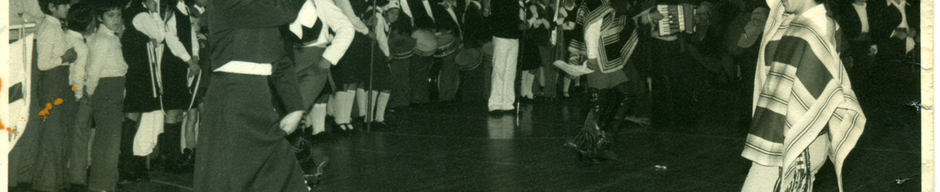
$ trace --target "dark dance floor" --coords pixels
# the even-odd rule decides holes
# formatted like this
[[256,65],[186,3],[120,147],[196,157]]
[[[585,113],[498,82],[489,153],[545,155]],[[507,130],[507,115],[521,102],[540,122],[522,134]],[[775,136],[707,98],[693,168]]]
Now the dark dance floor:
[[[689,127],[644,127],[629,123],[615,138],[615,152],[621,156],[620,160],[595,163],[579,160],[573,151],[562,146],[574,133],[585,117],[580,94],[568,100],[522,104],[519,113],[496,116],[488,115],[483,102],[435,103],[407,107],[390,112],[387,119],[398,128],[389,131],[363,133],[356,136],[337,137],[319,146],[332,158],[324,179],[316,191],[740,191],[751,163],[740,156],[747,132],[738,122],[740,115],[727,108],[737,102],[727,90],[713,89],[701,93],[699,111],[698,125]],[[846,191],[920,191],[920,125],[915,108],[901,105],[885,105],[885,107],[867,107],[868,125],[858,145],[848,158],[843,172]],[[190,191],[192,174],[172,174],[155,172],[150,181],[123,185],[123,191]],[[832,163],[827,163],[817,175],[815,191],[839,191]],[[912,178],[899,185],[895,180],[900,178]]]

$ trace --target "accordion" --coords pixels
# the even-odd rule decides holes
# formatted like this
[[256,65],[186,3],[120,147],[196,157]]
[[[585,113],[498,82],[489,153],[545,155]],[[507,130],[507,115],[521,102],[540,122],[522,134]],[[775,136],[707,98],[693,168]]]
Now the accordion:
[[659,36],[668,36],[678,34],[683,32],[691,34],[695,32],[695,9],[694,5],[684,4],[678,5],[657,5],[657,11],[665,17],[658,22],[659,26]]

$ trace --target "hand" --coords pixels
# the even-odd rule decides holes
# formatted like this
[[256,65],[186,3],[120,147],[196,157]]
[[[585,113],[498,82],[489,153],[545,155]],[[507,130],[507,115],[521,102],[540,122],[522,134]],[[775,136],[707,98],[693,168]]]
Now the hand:
[[908,32],[908,36],[914,38],[916,41],[917,37],[917,31],[914,29],[910,29]]
[[316,66],[320,69],[323,70],[329,70],[332,65],[333,64],[329,61],[325,59],[321,59],[317,64]]
[[900,39],[905,39],[909,36],[908,31],[899,30],[895,30],[895,32],[893,36],[892,37]]
[[871,45],[869,50],[869,54],[867,55],[871,56],[876,55],[878,51],[877,45]]
[[83,89],[78,89],[74,92],[75,94],[76,100],[81,100],[84,95],[84,93]]
[[153,46],[155,46],[159,45],[160,41],[161,42],[163,41],[155,39],[150,39],[150,44],[151,42]]
[[298,127],[299,123],[303,116],[303,111],[294,111],[285,116],[280,122],[280,128],[288,135],[295,131]]
[[75,48],[71,48],[67,50],[63,56],[61,56],[61,59],[63,63],[70,63],[74,62],[77,58],[77,52],[73,49]]
[[198,57],[195,56],[191,58],[188,63],[189,65],[189,76],[191,77],[196,75],[200,73],[201,72],[201,68],[198,64]]
[[650,14],[649,12],[648,17],[650,17],[651,21],[659,21],[665,18],[665,16],[661,14],[657,11],[650,11]]

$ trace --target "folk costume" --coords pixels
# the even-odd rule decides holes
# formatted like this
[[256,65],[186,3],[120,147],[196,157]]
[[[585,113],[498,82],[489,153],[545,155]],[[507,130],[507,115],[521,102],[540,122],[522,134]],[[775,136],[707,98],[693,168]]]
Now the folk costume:
[[[295,148],[298,160],[303,170],[308,187],[315,187],[322,173],[324,166],[329,158],[321,154],[315,154],[311,145],[308,135],[314,135],[325,131],[325,103],[317,103],[318,99],[328,83],[330,72],[329,68],[322,69],[316,65],[324,60],[335,66],[345,53],[353,39],[355,30],[349,20],[331,0],[306,0],[299,12],[297,19],[287,26],[287,31],[293,34],[288,34],[286,44],[288,51],[294,62],[294,67],[292,71],[296,74],[302,101],[302,105],[307,117],[306,125],[312,126],[313,130],[308,132],[303,130],[289,136],[288,139]],[[320,104],[321,108],[313,107]]]
[[304,111],[302,97],[298,90],[294,69],[285,48],[283,37],[278,27],[288,24],[295,20],[304,1],[288,0],[211,0],[208,6],[212,9],[202,16],[209,23],[212,73],[211,82],[204,103],[206,111],[201,114],[202,124],[200,131],[194,178],[194,191],[309,191],[305,185],[302,171],[291,146],[285,138],[286,134],[279,126],[279,120],[273,102],[275,91],[288,112]]
[[[161,108],[160,96],[162,89],[159,61],[160,56],[157,51],[165,39],[165,29],[163,17],[158,13],[150,11],[143,1],[133,1],[128,8],[122,11],[125,30],[121,37],[121,49],[127,65],[127,73],[125,80],[124,113],[153,113]],[[134,180],[147,177],[146,161],[145,157],[135,153],[135,139],[139,131],[147,133],[140,128],[143,117],[137,121],[125,118],[122,126],[120,147],[121,151],[119,168],[122,180]],[[151,38],[161,43],[155,44],[151,43]],[[163,122],[151,122],[161,126]],[[155,126],[147,122],[147,126]]]
[[628,10],[615,10],[611,2],[604,0],[586,0],[581,5],[578,15],[577,23],[583,27],[583,43],[577,39],[572,40],[571,46],[572,54],[578,55],[583,54],[588,59],[586,67],[593,72],[587,74],[591,97],[592,106],[581,132],[567,145],[578,150],[579,155],[593,160],[609,158],[616,159],[616,155],[609,151],[610,139],[607,131],[618,128],[639,93],[643,92],[642,84],[632,82],[639,82],[639,77],[629,61],[638,40],[635,25],[630,17],[626,16]]
[[824,5],[820,4],[799,14],[784,13],[784,6],[778,1],[767,1],[771,8],[770,16],[765,27],[757,67],[753,104],[754,116],[742,156],[754,162],[744,186],[744,191],[760,190],[789,191],[811,191],[815,174],[827,158],[833,162],[841,190],[842,172],[843,163],[862,134],[866,121],[848,76],[836,52],[834,34],[837,26],[831,18],[827,17]]

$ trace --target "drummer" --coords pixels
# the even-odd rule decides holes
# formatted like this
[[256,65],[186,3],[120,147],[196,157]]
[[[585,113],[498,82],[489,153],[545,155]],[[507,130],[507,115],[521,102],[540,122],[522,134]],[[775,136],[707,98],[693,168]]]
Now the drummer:
[[[418,42],[416,49],[417,56],[412,58],[411,72],[413,78],[411,82],[413,98],[412,103],[427,103],[430,99],[429,86],[437,86],[440,94],[437,99],[441,101],[449,101],[454,99],[456,95],[459,71],[454,61],[455,54],[460,45],[460,16],[456,0],[443,0],[439,1],[427,0],[401,0],[402,11],[411,18],[416,31],[413,35]],[[441,71],[431,71],[433,62],[441,62]],[[435,49],[424,50],[425,45],[434,45]],[[438,80],[438,84],[432,85],[427,84],[429,78],[434,82]],[[430,32],[433,36],[425,35]],[[427,57],[431,54],[435,57]]]
[[439,6],[433,6],[432,10],[439,19],[436,20],[436,35],[438,39],[438,48],[436,51],[435,56],[441,64],[441,71],[437,77],[438,81],[439,101],[453,101],[456,96],[459,79],[459,71],[455,61],[456,54],[461,44],[462,34],[460,26],[457,4],[456,0],[444,0],[437,4]]
[[411,56],[411,62],[409,66],[410,76],[409,83],[411,104],[418,104],[430,102],[430,86],[428,82],[429,76],[429,71],[434,61],[433,53],[437,50],[437,39],[433,34],[436,29],[435,24],[435,19],[437,15],[433,14],[433,8],[432,3],[427,0],[400,0],[401,6],[404,13],[411,18],[411,22],[415,31],[410,35],[416,39],[415,55]]

